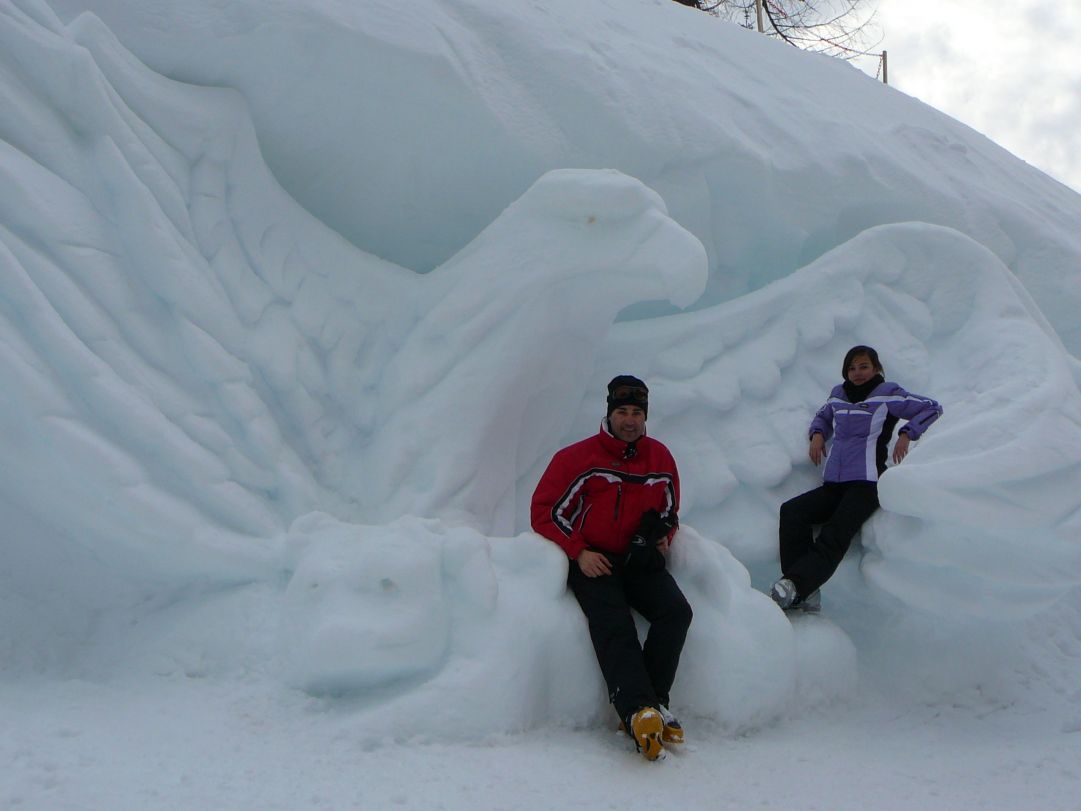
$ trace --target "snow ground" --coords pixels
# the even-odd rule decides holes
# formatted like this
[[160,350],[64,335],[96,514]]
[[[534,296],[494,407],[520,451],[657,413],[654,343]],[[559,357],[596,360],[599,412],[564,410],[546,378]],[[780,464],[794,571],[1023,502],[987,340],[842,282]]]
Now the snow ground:
[[175,808],[341,809],[410,808],[545,809],[576,806],[617,809],[643,801],[703,808],[905,809],[1010,808],[1070,809],[1076,807],[1081,743],[1077,729],[1064,729],[1045,712],[1007,704],[975,691],[936,705],[900,705],[886,697],[855,694],[842,701],[738,735],[688,718],[689,743],[659,764],[643,764],[624,736],[608,726],[581,728],[551,726],[460,743],[418,740],[394,741],[393,729],[372,730],[353,706],[272,691],[245,682],[157,678],[119,684],[47,680],[21,687],[18,705],[4,704],[7,729],[0,750],[7,767],[0,781],[0,802],[11,808],[72,809]]

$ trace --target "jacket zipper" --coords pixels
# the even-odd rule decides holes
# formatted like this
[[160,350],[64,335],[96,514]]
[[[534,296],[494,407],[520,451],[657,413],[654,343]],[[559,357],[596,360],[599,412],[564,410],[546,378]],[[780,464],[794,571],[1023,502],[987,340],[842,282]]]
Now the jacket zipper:
[[622,490],[621,485],[617,485],[617,497],[615,502],[614,513],[614,519],[618,522],[619,514],[619,509],[621,500]]

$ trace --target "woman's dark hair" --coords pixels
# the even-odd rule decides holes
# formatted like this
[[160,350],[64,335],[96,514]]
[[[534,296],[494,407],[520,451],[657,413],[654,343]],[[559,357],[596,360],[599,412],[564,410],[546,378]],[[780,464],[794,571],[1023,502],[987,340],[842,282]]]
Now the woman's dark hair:
[[848,350],[844,358],[842,369],[842,379],[847,380],[847,371],[854,358],[863,355],[867,356],[871,362],[875,370],[882,374],[883,370],[877,351],[872,347],[864,345],[857,345]]

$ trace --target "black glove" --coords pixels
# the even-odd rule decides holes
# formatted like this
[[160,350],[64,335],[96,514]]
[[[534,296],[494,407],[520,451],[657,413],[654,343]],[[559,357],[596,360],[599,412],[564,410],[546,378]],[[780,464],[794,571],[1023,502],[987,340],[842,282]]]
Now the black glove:
[[643,513],[636,534],[632,537],[626,559],[627,568],[646,568],[652,563],[656,563],[658,556],[663,563],[663,556],[657,548],[657,543],[673,529],[679,523],[674,512],[663,518],[656,509],[650,509]]

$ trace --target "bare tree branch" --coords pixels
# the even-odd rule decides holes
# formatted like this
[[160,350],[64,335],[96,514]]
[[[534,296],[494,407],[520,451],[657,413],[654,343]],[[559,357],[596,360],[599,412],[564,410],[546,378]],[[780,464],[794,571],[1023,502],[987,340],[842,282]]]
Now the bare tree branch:
[[[848,59],[870,54],[872,48],[880,44],[881,36],[877,24],[873,0],[761,0],[767,22],[765,33],[797,47]],[[751,27],[750,21],[754,16],[755,0],[676,0],[676,2],[702,10],[746,27]]]

